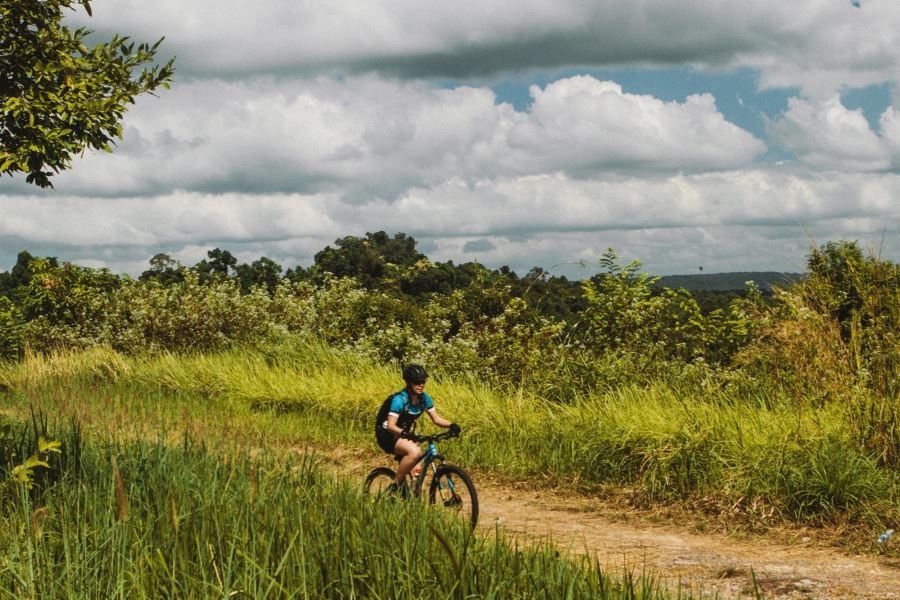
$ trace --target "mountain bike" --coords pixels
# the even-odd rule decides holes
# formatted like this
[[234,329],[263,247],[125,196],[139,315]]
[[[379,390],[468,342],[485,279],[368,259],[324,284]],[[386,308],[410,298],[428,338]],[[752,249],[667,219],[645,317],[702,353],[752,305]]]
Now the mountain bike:
[[[426,451],[419,457],[407,478],[406,484],[409,495],[418,498],[422,496],[426,476],[431,475],[427,498],[430,505],[449,512],[469,522],[472,528],[476,527],[478,516],[478,501],[475,488],[468,474],[461,468],[444,462],[444,456],[438,452],[435,442],[458,436],[456,432],[447,431],[438,434],[419,437],[419,441],[428,444]],[[378,498],[389,494],[389,486],[395,482],[396,471],[387,467],[377,467],[368,474],[364,483],[365,494]],[[417,476],[411,475],[420,462],[422,467]],[[396,461],[401,460],[395,456]]]

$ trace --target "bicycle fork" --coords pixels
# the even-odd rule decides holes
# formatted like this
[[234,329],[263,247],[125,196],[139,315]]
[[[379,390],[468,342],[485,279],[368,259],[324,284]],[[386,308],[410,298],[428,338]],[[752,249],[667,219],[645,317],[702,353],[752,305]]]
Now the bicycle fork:
[[[449,474],[446,477],[446,486],[440,479],[436,479],[437,485],[437,489],[443,504],[446,507],[451,507],[460,505],[462,503],[461,499],[455,490],[452,478]],[[445,497],[445,490],[449,491],[449,497]]]
[[431,457],[430,465],[432,469],[433,484],[436,488],[436,497],[439,497],[443,505],[447,507],[459,506],[462,502],[460,497],[456,492],[452,476],[449,473],[443,478],[438,477],[438,469],[435,464],[436,460],[443,461],[443,457],[436,452],[436,448],[433,444],[429,449],[429,453]]

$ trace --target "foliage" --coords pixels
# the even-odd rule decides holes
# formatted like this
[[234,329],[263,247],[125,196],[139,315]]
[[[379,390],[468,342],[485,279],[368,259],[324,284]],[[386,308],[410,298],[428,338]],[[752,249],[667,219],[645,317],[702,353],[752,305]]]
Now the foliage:
[[28,283],[21,292],[20,309],[24,323],[21,328],[21,345],[38,349],[64,347],[83,347],[97,343],[104,326],[104,319],[115,292],[120,286],[120,278],[105,269],[93,269],[81,267],[68,263],[58,266],[53,261],[37,258],[28,263]]
[[416,243],[415,239],[402,233],[389,237],[383,230],[375,233],[367,233],[365,239],[352,236],[347,236],[335,241],[336,249],[328,246],[314,256],[315,269],[340,277],[356,277],[366,289],[372,289],[389,274],[391,266],[410,267],[426,257],[415,250]]
[[772,307],[766,307],[757,316],[759,334],[736,358],[736,366],[758,386],[785,391],[797,404],[818,404],[845,397],[853,389],[854,381],[847,344],[841,339],[839,325],[827,316],[810,308],[796,292],[780,291],[776,293],[778,303]]
[[144,282],[126,281],[117,293],[112,295],[104,316],[105,324],[96,342],[135,353],[165,350],[197,350],[223,348],[236,343],[251,343],[265,338],[271,328],[266,312],[271,301],[265,291],[259,288],[246,295],[242,294],[238,283],[233,280],[223,280],[210,285],[201,285],[199,274],[183,269],[180,273],[181,281],[166,287],[154,279]]
[[608,354],[627,359],[632,373],[641,370],[661,356],[663,340],[662,335],[666,324],[660,319],[667,304],[664,297],[653,294],[654,279],[644,273],[639,272],[640,262],[635,260],[623,267],[618,264],[618,258],[614,250],[609,249],[599,261],[603,271],[582,284],[587,307],[583,315],[583,325],[580,337],[584,344],[593,354],[602,356]]
[[282,268],[278,263],[266,257],[261,258],[249,264],[241,264],[236,266],[236,274],[243,292],[249,292],[255,287],[260,286],[264,288],[269,294],[273,293],[281,278]]
[[[581,294],[574,301],[569,284],[536,268],[522,279],[507,269],[492,271],[478,264],[435,264],[417,254],[413,238],[379,232],[364,238],[343,238],[337,248],[327,248],[312,269],[281,274],[281,266],[266,257],[244,264],[227,250],[213,249],[195,267],[185,268],[166,254],[157,254],[139,280],[23,254],[5,280],[7,287],[0,314],[4,324],[0,350],[9,358],[30,350],[106,345],[129,353],[212,350],[316,339],[336,348],[389,363],[424,362],[440,375],[475,377],[505,388],[524,388],[558,402],[598,390],[663,381],[692,390],[711,382],[811,404],[852,396],[853,389],[870,389],[889,399],[897,393],[899,299],[897,265],[863,256],[853,244],[831,244],[810,254],[811,275],[789,288],[776,290],[769,300],[753,285],[725,305],[705,310],[687,291],[657,287],[657,278],[641,272],[638,260],[622,265],[612,248],[600,260],[601,273],[580,283]],[[880,430],[881,424],[868,422],[861,411],[858,432]],[[893,435],[872,434],[885,457],[894,453],[882,444]],[[355,277],[337,277],[323,268],[327,265],[359,274]],[[360,276],[366,264],[379,267]]]
[[21,326],[21,315],[17,307],[6,297],[0,296],[0,360],[18,358],[20,350],[21,338],[20,328]]
[[900,266],[873,256],[865,257],[855,242],[830,242],[810,252],[808,277],[791,288],[776,291],[777,304],[759,308],[753,319],[758,330],[756,338],[740,357],[739,363],[751,374],[769,379],[788,390],[795,398],[816,400],[834,398],[850,399],[858,385],[887,398],[896,398],[900,392],[900,300]]
[[51,454],[60,452],[60,442],[39,437],[37,441],[37,447],[36,452],[26,459],[20,464],[14,466],[9,472],[6,480],[0,487],[0,493],[4,492],[4,484],[7,490],[16,486],[21,486],[28,491],[34,484],[35,474],[35,470],[39,468],[49,468],[50,465],[48,461]]
[[853,367],[861,381],[888,397],[900,397],[900,289],[900,266],[872,255],[865,257],[856,242],[828,242],[812,252],[808,261],[810,276],[797,291],[811,308],[829,315],[839,323],[841,336],[849,345]]
[[[16,297],[16,292],[23,293],[31,277],[30,264],[36,258],[26,251],[22,251],[17,256],[17,260],[9,272],[0,273],[0,296]],[[55,257],[48,257],[45,259],[52,267],[58,267],[58,262]]]
[[122,134],[120,122],[128,104],[133,103],[136,96],[168,86],[173,72],[173,61],[143,69],[135,76],[136,70],[152,62],[162,40],[152,44],[135,44],[126,37],[116,36],[89,49],[86,45],[91,32],[82,28],[72,30],[62,24],[63,10],[81,6],[90,14],[89,0],[5,0],[0,8],[0,102],[2,109],[0,120],[0,174],[27,173],[26,181],[42,187],[52,187],[50,179],[53,174],[69,167],[72,157],[86,149],[110,150],[110,144]]
[[144,281],[154,279],[164,286],[182,282],[183,278],[182,268],[180,263],[167,254],[163,253],[158,253],[149,259],[150,268],[141,273],[139,280]]
[[[684,290],[658,289],[654,286],[659,279],[640,272],[640,262],[636,260],[622,267],[614,250],[610,248],[600,260],[603,272],[582,283],[587,306],[583,312],[579,338],[587,349],[597,355],[613,356],[622,361],[632,377],[637,374],[671,374],[671,368],[699,361],[708,361],[714,364],[727,364],[734,353],[750,339],[752,327],[749,313],[744,308],[745,301],[737,300],[725,310],[715,310],[704,316],[695,299]],[[751,291],[749,303],[758,299]]]
[[237,267],[237,259],[227,250],[215,248],[207,252],[208,260],[202,260],[192,269],[198,273],[202,281],[206,282],[213,281],[219,281],[227,278]]

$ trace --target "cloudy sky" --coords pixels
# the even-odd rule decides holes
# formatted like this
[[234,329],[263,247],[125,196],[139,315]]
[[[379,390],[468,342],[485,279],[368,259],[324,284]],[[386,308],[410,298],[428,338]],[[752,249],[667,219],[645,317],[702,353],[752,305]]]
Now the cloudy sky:
[[630,0],[512,0],[437,2],[426,0],[192,0],[94,0],[92,18],[73,12],[68,23],[88,26],[106,38],[117,31],[148,42],[165,35],[164,56],[177,55],[173,89],[140,100],[126,116],[124,138],[113,153],[85,154],[47,192],[25,185],[23,177],[0,179],[0,269],[9,269],[20,250],[136,275],[158,251],[194,265],[212,247],[227,248],[245,262],[266,255],[286,267],[311,264],[313,255],[336,238],[378,230],[409,233],[432,259],[505,264],[523,273],[534,264],[577,278],[595,273],[596,260],[609,246],[657,274],[760,270],[801,271],[810,245],[838,239],[856,240],[892,260],[900,259],[900,7],[896,0]]

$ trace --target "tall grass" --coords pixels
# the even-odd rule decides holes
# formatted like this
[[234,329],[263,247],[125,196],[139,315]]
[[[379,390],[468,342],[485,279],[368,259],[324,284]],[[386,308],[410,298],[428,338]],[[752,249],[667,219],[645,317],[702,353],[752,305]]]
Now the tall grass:
[[[878,457],[855,440],[848,407],[835,402],[801,406],[774,398],[710,390],[703,396],[680,393],[667,386],[629,387],[578,398],[567,404],[544,401],[526,393],[500,393],[477,382],[445,379],[428,383],[440,413],[462,424],[465,435],[446,451],[455,461],[505,476],[543,478],[629,486],[636,502],[700,501],[757,522],[763,518],[818,524],[829,522],[855,523],[871,527],[895,523],[900,482],[897,471],[881,467]],[[36,404],[81,415],[100,406],[103,425],[153,422],[153,427],[196,424],[198,440],[227,435],[258,445],[287,444],[300,440],[325,444],[341,443],[374,448],[372,437],[373,417],[381,400],[400,385],[398,375],[385,367],[314,344],[265,350],[129,359],[107,350],[29,358],[0,370],[0,378],[22,405]]]
[[44,599],[61,598],[515,598],[538,597],[661,599],[669,596],[653,576],[610,578],[591,557],[565,557],[549,544],[521,549],[509,546],[500,536],[475,537],[461,521],[445,519],[416,502],[374,502],[362,496],[357,486],[325,477],[309,456],[279,457],[268,454],[252,457],[239,449],[212,451],[201,446],[141,440],[125,443],[84,441],[75,428],[64,437],[66,459],[50,466],[52,474],[29,492],[0,496],[0,597]]

